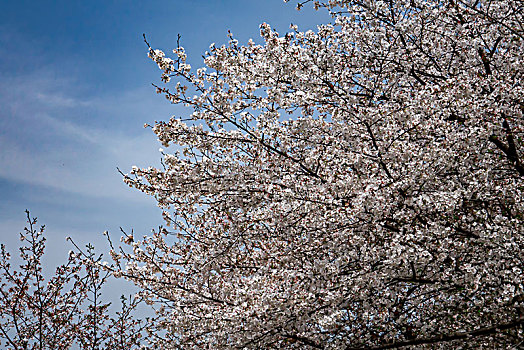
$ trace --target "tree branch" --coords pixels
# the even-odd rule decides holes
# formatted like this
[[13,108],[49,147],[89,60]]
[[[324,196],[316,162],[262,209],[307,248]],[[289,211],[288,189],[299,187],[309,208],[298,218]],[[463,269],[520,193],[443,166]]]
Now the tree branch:
[[514,328],[524,324],[524,317],[521,317],[511,322],[505,323],[490,327],[481,328],[476,330],[465,332],[459,332],[447,335],[443,334],[432,338],[422,338],[405,341],[400,341],[378,346],[348,347],[345,350],[357,350],[364,349],[373,350],[394,349],[402,347],[420,345],[430,344],[453,341],[494,334],[498,333],[502,331]]

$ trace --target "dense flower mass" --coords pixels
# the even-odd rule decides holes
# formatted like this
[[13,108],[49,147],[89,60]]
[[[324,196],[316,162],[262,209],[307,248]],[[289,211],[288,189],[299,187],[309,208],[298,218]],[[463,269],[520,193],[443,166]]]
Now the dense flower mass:
[[164,84],[156,87],[170,102],[189,106],[190,113],[151,126],[166,150],[162,168],[133,169],[124,181],[157,199],[169,227],[139,241],[127,236],[133,252],[113,252],[114,260],[128,262],[119,273],[139,284],[143,298],[156,305],[165,334],[156,340],[159,348],[260,348],[381,349],[409,346],[420,348],[478,347],[507,348],[524,343],[524,143],[522,139],[524,123],[524,3],[520,0],[337,0],[313,2],[318,9],[332,11],[332,24],[319,25],[316,31],[301,32],[294,26],[283,36],[264,23],[261,27],[262,44],[241,45],[231,36],[228,46],[211,46],[203,68],[194,71],[186,61],[185,49],[177,46],[171,59],[161,51],[150,49],[149,56],[160,66]]

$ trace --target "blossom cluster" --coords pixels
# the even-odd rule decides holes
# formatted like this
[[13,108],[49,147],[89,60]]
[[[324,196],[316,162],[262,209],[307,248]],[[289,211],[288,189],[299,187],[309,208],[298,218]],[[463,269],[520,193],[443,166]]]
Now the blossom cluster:
[[126,183],[156,198],[169,227],[138,240],[127,240],[133,252],[113,252],[114,259],[128,262],[119,273],[137,284],[148,302],[161,304],[157,311],[166,335],[157,341],[164,348],[311,348],[332,349],[461,346],[502,348],[522,344],[524,313],[524,166],[522,133],[524,125],[524,10],[521,0],[332,0],[313,3],[332,12],[332,23],[318,26],[316,31],[300,32],[295,25],[283,36],[264,23],[261,28],[262,45],[251,41],[242,46],[231,35],[229,45],[209,47],[204,67],[193,72],[181,47],[174,50],[174,59],[167,58],[162,51],[150,49],[149,56],[159,65],[165,84],[156,88],[171,102],[188,106],[189,113],[152,126],[165,150],[162,168],[134,168],[125,178]]

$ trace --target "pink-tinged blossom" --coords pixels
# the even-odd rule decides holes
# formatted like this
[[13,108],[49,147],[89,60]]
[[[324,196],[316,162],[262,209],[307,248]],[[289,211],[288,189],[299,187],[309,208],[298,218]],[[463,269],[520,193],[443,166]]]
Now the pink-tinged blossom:
[[171,102],[190,107],[187,113],[156,124],[152,127],[165,150],[163,168],[132,169],[125,182],[157,199],[169,227],[139,240],[123,239],[132,246],[132,253],[113,253],[116,259],[128,261],[119,273],[142,287],[141,296],[155,305],[165,334],[157,339],[158,348],[212,349],[231,348],[263,348],[380,349],[410,346],[417,348],[483,348],[510,348],[523,343],[524,272],[524,162],[522,134],[524,123],[524,9],[521,0],[314,1],[315,7],[332,11],[332,24],[318,26],[317,31],[300,32],[295,25],[284,36],[262,23],[260,33],[265,43],[241,45],[231,36],[228,46],[211,46],[205,60],[206,69],[192,71],[180,46],[169,60],[162,51],[150,49],[149,56],[160,66],[163,84],[156,89]]

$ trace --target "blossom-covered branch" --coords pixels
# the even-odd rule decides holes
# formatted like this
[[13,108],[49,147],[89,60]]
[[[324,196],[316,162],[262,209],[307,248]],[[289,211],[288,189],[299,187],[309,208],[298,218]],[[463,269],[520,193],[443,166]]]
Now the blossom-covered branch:
[[127,262],[118,273],[140,285],[148,302],[162,304],[157,310],[167,334],[156,343],[161,347],[200,348],[384,348],[395,346],[433,347],[449,340],[474,347],[487,346],[502,348],[522,343],[524,337],[521,325],[524,289],[523,115],[524,9],[518,0],[385,0],[304,1],[332,13],[332,22],[302,33],[295,25],[282,36],[264,22],[260,31],[263,43],[240,45],[231,34],[228,45],[211,47],[205,58],[205,67],[194,70],[187,62],[186,52],[179,44],[171,57],[149,46],[149,55],[163,72],[157,90],[172,103],[188,106],[188,113],[151,126],[166,150],[162,168],[133,169],[124,178],[127,184],[155,197],[169,226],[139,240],[126,239],[132,251],[113,251],[114,260]]

